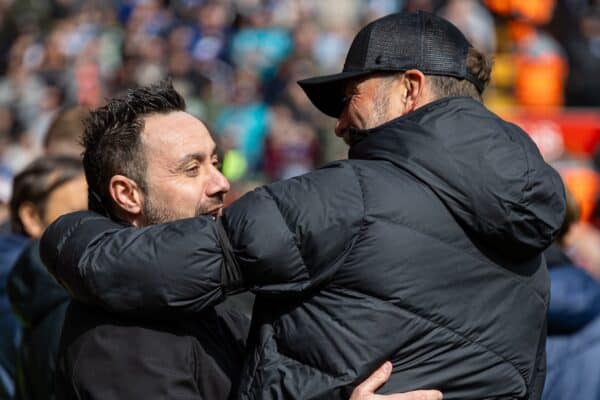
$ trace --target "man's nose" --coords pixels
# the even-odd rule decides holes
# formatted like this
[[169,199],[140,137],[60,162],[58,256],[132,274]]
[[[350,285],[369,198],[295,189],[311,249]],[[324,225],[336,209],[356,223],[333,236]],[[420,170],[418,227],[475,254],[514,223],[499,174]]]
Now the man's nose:
[[220,193],[223,194],[227,193],[230,189],[230,185],[227,179],[219,170],[215,170],[211,176],[211,180],[207,188],[207,195],[212,196],[216,195]]

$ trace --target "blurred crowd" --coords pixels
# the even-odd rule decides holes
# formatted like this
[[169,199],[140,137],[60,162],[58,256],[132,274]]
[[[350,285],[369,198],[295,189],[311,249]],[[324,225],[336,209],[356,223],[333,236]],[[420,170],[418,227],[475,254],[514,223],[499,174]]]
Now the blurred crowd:
[[207,122],[218,139],[224,154],[224,171],[231,181],[270,181],[303,173],[326,161],[344,156],[344,149],[330,136],[334,121],[318,114],[295,83],[298,79],[339,70],[354,32],[368,21],[393,11],[421,9],[437,12],[461,28],[477,48],[496,57],[493,85],[486,93],[486,103],[493,108],[515,105],[556,106],[596,106],[600,104],[600,81],[596,76],[600,63],[600,5],[590,0],[540,0],[520,1],[498,0],[347,0],[332,2],[312,0],[95,0],[0,0],[0,168],[4,177],[17,172],[41,152],[43,137],[52,119],[62,107],[74,105],[94,108],[111,96],[129,87],[148,84],[170,75],[177,89],[184,94],[190,111]]
[[[508,107],[600,107],[600,0],[336,0],[0,0],[0,222],[7,221],[14,177],[36,158],[50,154],[78,155],[80,151],[72,134],[61,140],[61,132],[80,132],[86,110],[103,104],[104,100],[131,87],[149,84],[170,76],[177,90],[185,96],[189,112],[205,121],[219,143],[224,173],[232,183],[230,201],[257,184],[299,175],[334,159],[345,157],[345,146],[332,134],[335,121],[318,113],[295,82],[302,78],[339,71],[353,35],[368,21],[395,11],[422,9],[440,14],[458,26],[478,49],[496,58],[492,84],[485,95],[486,105],[499,112]],[[573,195],[572,225],[557,244],[559,251],[552,260],[559,266],[575,266],[587,276],[582,284],[589,290],[583,322],[568,327],[569,334],[581,330],[600,313],[598,282],[600,278],[600,181],[592,160],[559,160],[557,165]],[[45,199],[57,188],[52,185],[39,195]],[[574,353],[570,348],[556,351],[566,357]],[[60,173],[43,182],[59,182]],[[596,341],[600,343],[600,330],[596,321]],[[25,237],[39,237],[24,230]],[[3,258],[7,265],[15,261]]]

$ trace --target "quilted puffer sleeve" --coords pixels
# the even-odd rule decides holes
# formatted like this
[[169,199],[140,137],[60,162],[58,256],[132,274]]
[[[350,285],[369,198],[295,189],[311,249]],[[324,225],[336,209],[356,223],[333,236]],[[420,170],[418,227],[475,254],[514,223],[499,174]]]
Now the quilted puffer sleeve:
[[78,212],[62,217],[47,229],[41,240],[41,256],[48,269],[70,292],[77,300],[98,305],[111,310],[120,312],[153,313],[167,309],[190,312],[196,312],[221,301],[226,294],[222,282],[222,268],[224,264],[217,224],[208,217],[193,218],[141,228],[127,227],[91,212]]
[[348,163],[338,162],[321,169],[299,177],[265,186],[247,194],[224,211],[223,222],[245,281],[253,291],[262,294],[292,294],[316,287],[330,280],[343,262],[355,242],[364,219],[364,206],[360,182],[353,169]]

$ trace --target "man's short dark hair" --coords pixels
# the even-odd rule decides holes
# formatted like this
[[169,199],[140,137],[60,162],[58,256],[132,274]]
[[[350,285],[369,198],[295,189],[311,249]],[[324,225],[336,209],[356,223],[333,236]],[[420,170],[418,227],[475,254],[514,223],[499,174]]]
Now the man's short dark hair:
[[82,165],[80,160],[76,158],[68,156],[44,156],[35,160],[30,164],[14,178],[12,196],[10,202],[10,208],[11,230],[16,233],[26,234],[25,228],[19,216],[19,209],[24,203],[28,202],[32,203],[38,213],[41,217],[45,216],[48,197],[54,190],[83,173]]
[[141,136],[144,126],[144,118],[153,114],[164,114],[172,112],[185,110],[185,101],[178,92],[174,89],[169,79],[153,85],[128,90],[124,95],[111,99],[106,105],[91,111],[89,117],[84,121],[85,129],[82,142],[84,147],[83,163],[88,184],[91,193],[96,195],[104,208],[110,212],[113,204],[109,192],[109,182],[114,175],[121,174],[135,181],[143,192],[147,191],[145,176],[146,170],[146,161],[142,145]]
[[[482,98],[481,94],[475,85],[467,79],[461,79],[449,76],[433,75],[428,75],[428,79],[431,85],[433,93],[437,98],[441,98],[455,96],[465,96],[470,97],[481,102]],[[482,84],[484,89],[488,84],[490,80],[493,63],[492,59],[475,49],[476,48],[469,48],[466,62],[467,68],[470,73],[479,79]]]

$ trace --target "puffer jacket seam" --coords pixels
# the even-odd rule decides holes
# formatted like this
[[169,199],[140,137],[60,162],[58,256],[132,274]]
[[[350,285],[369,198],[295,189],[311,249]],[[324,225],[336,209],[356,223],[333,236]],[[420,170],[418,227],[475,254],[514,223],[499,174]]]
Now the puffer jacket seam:
[[245,387],[245,391],[240,393],[243,397],[247,398],[248,391],[251,391],[254,385],[254,381],[257,374],[257,370],[258,370],[262,360],[263,360],[265,351],[267,346],[267,342],[265,341],[260,345],[259,351],[255,351],[258,361],[254,362],[254,366],[251,372],[249,381]]
[[355,177],[359,187],[361,196],[361,202],[363,206],[363,213],[362,218],[361,227],[359,231],[366,225],[366,212],[367,208],[366,203],[366,198],[365,194],[366,192],[361,175],[357,171],[357,167],[352,162],[348,162],[349,165]]
[[[363,206],[363,210],[360,226],[356,233],[353,237],[351,246],[347,252],[346,259],[342,265],[342,267],[350,256],[358,240],[361,236],[366,230],[368,226],[367,221],[367,211],[366,201],[365,190],[362,179],[360,175],[357,170],[357,167],[351,162],[347,162],[351,169],[359,186],[361,198],[361,203]],[[338,273],[339,272],[342,268],[338,269]]]
[[316,366],[307,363],[307,362],[297,359],[299,358],[294,357],[287,353],[283,353],[279,351],[278,350],[278,355],[279,355],[295,362],[311,369],[315,371],[317,371],[321,374],[326,376],[332,379],[337,379],[345,375],[343,373],[339,375],[334,375]]
[[289,232],[293,239],[294,243],[294,247],[298,253],[299,258],[302,262],[302,266],[304,270],[305,276],[306,279],[310,280],[311,276],[310,269],[305,260],[299,243],[297,237],[295,233],[292,229],[288,221],[283,214],[281,210],[280,205],[277,198],[272,190],[267,186],[265,186],[264,189],[269,196],[271,200],[274,203],[279,215],[284,222]]
[[71,382],[74,393],[75,392],[78,399],[81,399],[82,397],[81,393],[78,391],[80,390],[78,384],[75,373],[75,371],[78,371],[78,365],[82,357],[81,356],[80,352],[78,352],[77,357],[74,361],[72,370],[70,374],[69,379]]
[[[357,183],[361,194],[361,203],[363,207],[360,227],[350,240],[351,244],[348,248],[343,251],[346,258],[350,255],[359,235],[363,232],[367,224],[366,219],[365,191],[362,180],[353,165],[348,162],[347,164],[355,177]],[[270,198],[275,204],[278,212],[293,238],[296,250],[297,250],[308,279],[312,278],[311,277],[309,265],[304,258],[301,247],[294,232],[291,228],[290,224],[281,211],[280,204],[275,194],[268,185],[263,187]],[[335,278],[335,273],[334,275],[331,279]]]
[[481,343],[453,329],[446,324],[434,320],[426,316],[421,314],[421,311],[404,302],[401,304],[392,303],[391,301],[382,299],[367,292],[354,289],[349,289],[341,286],[334,285],[330,288],[335,288],[343,292],[355,292],[369,297],[378,301],[387,302],[396,307],[404,310],[423,320],[427,321],[439,328],[442,328],[461,338],[466,342],[470,344],[481,348],[487,352],[495,356],[511,366],[518,375],[523,381],[523,385],[527,388],[527,383],[523,375],[515,364],[496,351]]
[[[56,260],[63,259],[64,245],[68,240],[68,239],[81,229],[83,226],[96,220],[103,220],[105,217],[92,217],[81,220],[78,224],[63,235],[61,241],[56,245],[59,249]],[[97,292],[97,288],[95,286],[94,282],[91,282],[91,285],[94,285],[95,292]],[[81,274],[82,270],[77,265],[77,269]],[[90,280],[83,279],[84,282],[87,281],[89,282]],[[56,270],[56,265],[54,269]],[[63,283],[59,281],[59,283]]]
[[502,273],[512,280],[526,286],[538,299],[542,304],[546,304],[545,300],[535,289],[530,286],[530,282],[531,278],[527,277],[523,277],[517,274],[512,273],[504,268],[476,254],[469,253],[453,244],[442,239],[427,232],[424,232],[416,227],[410,226],[409,224],[393,219],[385,219],[377,218],[377,220],[383,223],[394,224],[402,226],[412,231],[427,237],[428,238],[436,241],[441,244],[445,245],[477,261],[494,268]]
[[[519,149],[524,156],[526,167],[525,177],[526,181],[522,191],[521,192],[521,197],[519,200],[518,204],[522,206],[527,206],[526,198],[526,194],[531,188],[532,183],[531,182],[531,165],[528,153],[524,148],[523,138],[519,137],[518,140]],[[504,130],[502,131],[507,133]]]
[[80,221],[77,225],[68,230],[62,237],[60,241],[56,246],[60,249],[58,255],[57,260],[62,258],[62,254],[64,250],[64,245],[74,233],[80,229],[84,225],[95,220],[102,220],[106,219],[103,217],[90,217]]

